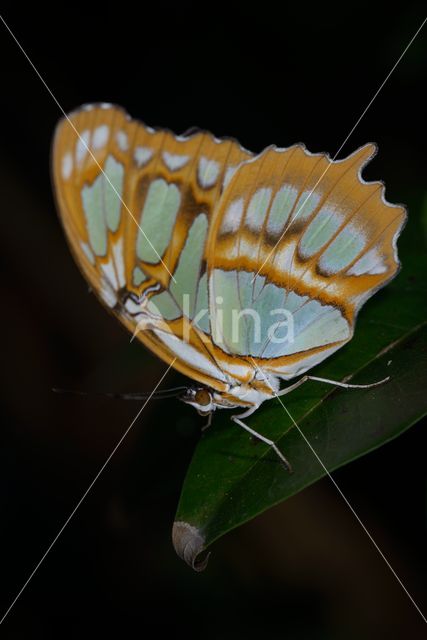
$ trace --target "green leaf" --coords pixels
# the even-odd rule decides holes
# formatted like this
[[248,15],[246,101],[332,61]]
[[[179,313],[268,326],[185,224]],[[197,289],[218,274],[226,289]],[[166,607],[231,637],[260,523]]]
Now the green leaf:
[[206,567],[207,559],[199,560],[200,554],[219,537],[274,505],[293,495],[326,474],[326,470],[331,471],[376,448],[403,432],[427,413],[427,289],[425,277],[427,273],[427,253],[419,219],[408,225],[399,247],[404,267],[396,279],[366,304],[357,321],[355,335],[351,342],[311,372],[315,375],[336,380],[350,379],[354,383],[365,384],[391,376],[390,382],[369,390],[346,390],[315,382],[308,382],[288,396],[282,397],[283,405],[276,399],[264,403],[256,413],[246,420],[247,424],[275,442],[293,466],[293,474],[288,473],[268,446],[254,440],[229,419],[229,411],[217,411],[211,428],[204,433],[197,447],[184,483],[173,531],[173,541],[177,553],[197,571]]

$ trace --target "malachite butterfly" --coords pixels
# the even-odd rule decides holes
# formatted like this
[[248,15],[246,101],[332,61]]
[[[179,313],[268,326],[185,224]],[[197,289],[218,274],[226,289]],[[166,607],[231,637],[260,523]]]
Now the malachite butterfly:
[[[207,132],[177,135],[167,130],[156,130],[132,119],[120,108],[107,104],[85,105],[58,123],[53,146],[53,177],[61,219],[77,263],[98,297],[145,346],[195,382],[180,398],[209,417],[214,409],[243,407],[245,412],[232,418],[249,431],[240,418],[250,415],[263,402],[279,393],[280,380],[289,380],[306,372],[352,339],[357,313],[365,301],[394,277],[399,268],[396,243],[406,217],[405,208],[386,202],[382,182],[364,182],[360,172],[377,151],[374,144],[367,144],[343,160],[333,161],[325,154],[310,154],[301,143],[284,149],[271,146],[256,156],[231,139],[218,139]],[[298,385],[300,381],[282,390],[283,394]]]

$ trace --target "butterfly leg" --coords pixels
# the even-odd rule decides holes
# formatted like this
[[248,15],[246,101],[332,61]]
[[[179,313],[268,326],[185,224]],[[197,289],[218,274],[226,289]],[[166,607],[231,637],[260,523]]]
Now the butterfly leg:
[[244,423],[241,419],[249,416],[259,407],[255,406],[249,409],[245,412],[241,414],[231,416],[231,418],[234,422],[253,436],[259,440],[270,446],[277,455],[284,465],[289,472],[292,473],[292,468],[290,464],[273,441],[267,438],[261,434],[254,430]]
[[204,432],[210,427],[212,422],[212,418],[213,412],[211,412],[208,414],[208,418],[206,423],[201,429],[202,434]]
[[303,384],[308,380],[321,382],[335,386],[341,387],[347,389],[367,389],[375,387],[383,384],[390,380],[390,376],[384,379],[374,383],[361,385],[357,384],[350,384],[331,380],[315,376],[305,375],[299,380],[295,383],[277,393],[278,396],[285,395],[294,390]]

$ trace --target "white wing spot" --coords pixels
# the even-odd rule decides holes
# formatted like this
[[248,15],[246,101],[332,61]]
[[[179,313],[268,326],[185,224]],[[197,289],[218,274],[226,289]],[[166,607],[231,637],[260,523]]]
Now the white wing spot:
[[99,125],[94,131],[93,136],[92,145],[95,150],[101,149],[107,143],[109,135],[109,127],[106,125]]
[[219,175],[220,169],[220,165],[217,161],[213,160],[209,160],[202,156],[199,161],[198,174],[199,181],[200,185],[204,188],[209,188],[213,187],[216,182]]
[[119,288],[119,286],[114,265],[112,260],[107,261],[109,262],[99,264],[105,276],[105,282],[109,284],[112,291],[117,291]]
[[116,137],[117,143],[119,147],[122,151],[127,151],[127,150],[129,146],[128,137],[126,133],[126,132],[120,130],[116,133]]
[[153,151],[147,147],[139,146],[135,150],[134,155],[134,159],[138,167],[142,167],[150,161],[153,155]]
[[232,178],[238,167],[237,165],[235,166],[231,166],[227,168],[225,174],[223,182],[223,188],[226,188]]
[[84,130],[80,135],[76,145],[76,160],[77,164],[81,164],[85,157],[88,152],[88,146],[89,142],[90,134],[89,130]]
[[108,282],[102,281],[101,280],[100,294],[103,300],[108,307],[113,308],[117,303],[117,297],[113,289]]
[[357,276],[365,274],[374,275],[385,273],[387,271],[387,267],[384,263],[381,255],[378,250],[374,247],[359,259],[347,272],[348,275],[353,275]]
[[189,155],[172,154],[164,150],[163,154],[163,159],[166,166],[170,171],[175,171],[184,167],[187,163],[189,159]]
[[245,225],[253,232],[260,232],[262,226],[265,219],[270,202],[272,193],[272,188],[259,188],[252,197],[248,207],[245,221]]
[[221,233],[233,233],[237,232],[240,227],[243,214],[243,197],[235,200],[230,204],[225,213],[221,225]]
[[70,178],[73,168],[73,159],[70,151],[63,156],[62,161],[62,177],[66,180]]

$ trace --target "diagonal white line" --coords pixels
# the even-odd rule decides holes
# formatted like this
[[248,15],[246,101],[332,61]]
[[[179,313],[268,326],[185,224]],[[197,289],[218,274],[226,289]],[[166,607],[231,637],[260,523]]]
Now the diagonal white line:
[[129,215],[135,223],[166,270],[174,282],[177,282],[146,234],[120,195],[88,146],[85,141],[79,133],[67,114],[53,93],[16,37],[0,13],[0,19],[6,28],[20,50],[56,104],[84,146],[118,198]]
[[262,375],[266,383],[272,390],[274,395],[279,401],[281,405],[302,437],[336,489],[360,525],[391,572],[426,624],[427,624],[427,619],[415,601],[394,569],[357,513],[335,480],[332,476],[319,456],[279,396],[271,387],[263,371],[257,365],[253,358],[251,359],[255,367]]
[[2,624],[22,594],[53,547],[87,496],[102,473],[105,469],[120,446],[132,428],[146,406],[175,362],[176,358],[174,358],[138,412],[106,460],[103,464],[94,478],[58,532],[33,570],[0,620],[0,625]]
[[[401,54],[381,84],[370,101],[357,120],[343,141],[333,157],[331,162],[334,162],[341,151],[369,109],[388,80],[404,56],[423,27],[427,20],[427,16],[421,24]],[[298,216],[313,193],[329,169],[331,165],[330,163],[323,172],[308,195],[300,206],[295,214],[290,220],[279,239],[271,250],[254,277],[252,281],[253,282],[270,258],[292,224]]]

